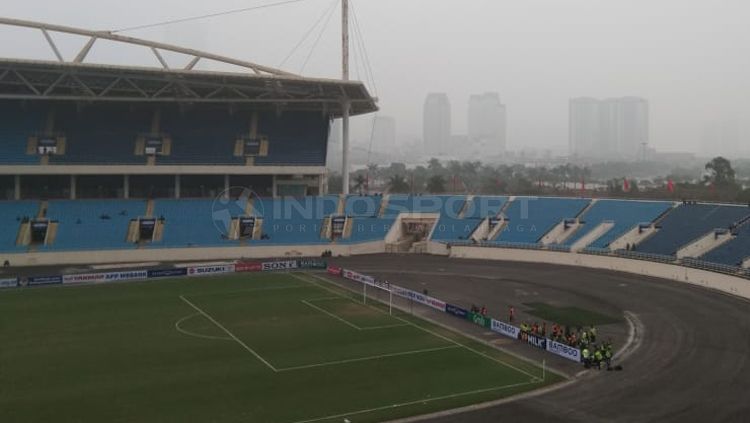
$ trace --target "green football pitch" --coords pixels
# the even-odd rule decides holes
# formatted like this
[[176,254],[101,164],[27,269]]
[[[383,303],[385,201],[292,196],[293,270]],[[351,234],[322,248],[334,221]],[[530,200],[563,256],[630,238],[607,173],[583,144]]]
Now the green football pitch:
[[443,410],[498,399],[561,381],[560,377],[549,373],[542,379],[543,369],[408,314],[371,301],[363,305],[361,296],[328,282],[322,274],[244,274],[238,275],[102,285],[20,289],[0,292],[0,422],[268,422],[291,423],[314,422],[374,422]]

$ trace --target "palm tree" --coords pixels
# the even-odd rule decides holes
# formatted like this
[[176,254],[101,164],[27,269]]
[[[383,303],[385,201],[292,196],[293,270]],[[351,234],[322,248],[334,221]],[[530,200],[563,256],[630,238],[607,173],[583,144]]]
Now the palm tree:
[[363,192],[363,188],[366,186],[367,182],[367,178],[362,174],[360,173],[355,176],[354,181],[355,182],[354,189],[355,191],[359,192],[360,196]]

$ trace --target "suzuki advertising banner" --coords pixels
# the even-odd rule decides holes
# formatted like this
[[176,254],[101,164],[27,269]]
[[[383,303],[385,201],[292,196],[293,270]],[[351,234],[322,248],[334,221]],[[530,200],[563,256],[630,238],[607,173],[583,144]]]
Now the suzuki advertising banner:
[[17,287],[18,285],[18,279],[16,278],[2,278],[4,279],[0,279],[0,289],[5,288],[10,288]]
[[213,265],[199,266],[191,267],[187,268],[187,275],[192,277],[195,276],[204,276],[214,274],[218,274],[231,273],[235,272],[235,264],[226,264],[224,265]]
[[519,328],[503,322],[491,318],[491,330],[498,333],[511,338],[515,339],[519,339],[520,330]]
[[579,349],[554,341],[548,339],[546,343],[547,351],[575,362],[581,362],[581,353]]

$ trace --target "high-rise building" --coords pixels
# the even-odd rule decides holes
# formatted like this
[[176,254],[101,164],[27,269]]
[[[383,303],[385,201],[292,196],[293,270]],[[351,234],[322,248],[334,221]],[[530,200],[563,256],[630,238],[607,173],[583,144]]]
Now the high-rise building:
[[579,98],[571,99],[569,105],[569,144],[570,154],[577,157],[607,159],[636,159],[644,150],[649,141],[649,116],[648,103],[645,99],[633,97],[623,97],[600,100],[589,98]]
[[426,153],[432,155],[444,155],[452,153],[450,144],[451,130],[451,106],[447,94],[443,93],[431,93],[426,97],[423,112],[423,140]]
[[378,152],[388,154],[392,154],[396,152],[396,123],[394,117],[384,116],[375,116],[372,129],[372,150]]
[[468,135],[471,142],[485,154],[493,154],[504,153],[506,146],[506,107],[500,102],[500,97],[498,93],[486,93],[478,95],[472,95],[469,100],[468,117]]

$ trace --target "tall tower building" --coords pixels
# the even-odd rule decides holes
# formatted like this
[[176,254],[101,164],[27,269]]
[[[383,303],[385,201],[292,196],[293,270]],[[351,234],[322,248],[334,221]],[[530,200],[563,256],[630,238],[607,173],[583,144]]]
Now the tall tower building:
[[373,150],[382,153],[388,153],[392,154],[396,152],[396,122],[393,117],[385,116],[375,116],[372,129],[372,143]]
[[589,98],[579,98],[571,99],[569,103],[569,149],[572,156],[589,158],[630,160],[638,158],[643,146],[649,142],[649,116],[648,103],[645,99],[634,97],[625,97],[600,100]]
[[424,104],[423,115],[423,137],[425,152],[432,155],[441,155],[450,154],[452,149],[450,144],[451,132],[451,106],[447,94],[443,93],[432,93],[427,96]]
[[506,107],[501,103],[499,94],[490,92],[479,95],[472,95],[469,100],[468,117],[468,133],[469,139],[485,153],[494,154],[504,153],[506,146]]

